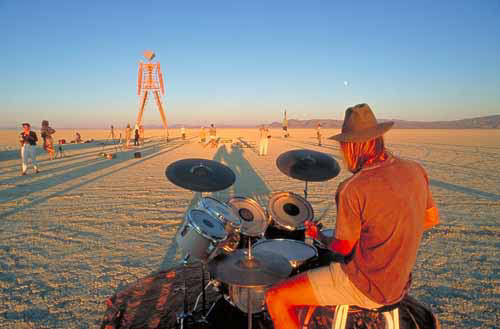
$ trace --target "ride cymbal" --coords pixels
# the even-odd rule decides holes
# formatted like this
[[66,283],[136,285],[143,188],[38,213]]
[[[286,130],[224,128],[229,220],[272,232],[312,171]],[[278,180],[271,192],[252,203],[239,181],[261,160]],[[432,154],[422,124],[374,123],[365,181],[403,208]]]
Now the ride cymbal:
[[222,258],[213,260],[208,266],[209,270],[215,278],[225,283],[235,285],[247,287],[267,286],[275,283],[288,277],[293,270],[287,258],[277,253],[266,251],[252,251],[252,259],[248,259],[248,250],[244,249],[238,249],[233,253]]
[[298,149],[289,151],[282,154],[277,158],[276,163],[281,172],[290,177],[304,181],[309,181],[316,182],[329,180],[337,176],[340,172],[340,167],[337,161],[327,154],[320,152],[304,149]]
[[192,158],[194,159],[183,159],[170,164],[166,169],[165,173],[167,178],[176,185],[193,191],[202,192],[212,192],[225,189],[233,184],[236,178],[234,172],[228,167],[218,162],[212,160]]

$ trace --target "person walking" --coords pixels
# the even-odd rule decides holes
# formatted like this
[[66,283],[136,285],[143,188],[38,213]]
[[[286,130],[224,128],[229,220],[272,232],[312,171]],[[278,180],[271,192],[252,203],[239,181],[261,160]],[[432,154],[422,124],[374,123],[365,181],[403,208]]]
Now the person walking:
[[321,125],[319,122],[316,129],[316,134],[318,142],[318,146],[322,146],[322,140]]
[[270,137],[269,132],[269,130],[263,125],[262,125],[259,130],[260,137],[259,144],[259,156],[262,156],[267,155],[268,146]]
[[43,139],[43,147],[45,151],[49,154],[49,159],[52,160],[54,159],[55,152],[54,148],[52,135],[56,132],[54,129],[49,126],[49,122],[47,120],[43,120],[41,124],[41,136]]
[[185,140],[186,138],[186,133],[185,128],[186,127],[182,126],[181,131],[182,140]]
[[22,175],[26,175],[28,166],[30,159],[35,173],[39,173],[38,165],[36,159],[36,145],[38,138],[35,132],[30,130],[31,127],[29,123],[22,123],[23,131],[22,133],[21,131],[19,140],[21,145],[22,167]]

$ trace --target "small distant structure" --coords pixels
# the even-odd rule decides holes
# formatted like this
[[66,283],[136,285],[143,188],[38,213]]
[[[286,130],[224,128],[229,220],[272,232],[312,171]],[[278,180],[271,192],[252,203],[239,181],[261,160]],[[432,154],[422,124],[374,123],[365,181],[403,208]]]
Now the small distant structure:
[[168,137],[168,127],[163,105],[160,95],[160,92],[165,97],[165,90],[163,76],[160,66],[160,62],[153,63],[152,61],[155,56],[155,53],[151,51],[144,51],[143,55],[147,60],[146,64],[141,61],[139,64],[138,81],[138,90],[137,92],[140,97],[140,102],[139,111],[136,122],[136,127],[142,126],[142,120],[144,109],[148,99],[149,92],[152,92],[155,98],[156,104],[160,113],[164,128]]
[[284,113],[284,117],[282,125],[282,128],[284,133],[284,137],[287,138],[291,135],[289,134],[288,129],[288,125],[287,112],[285,108]]

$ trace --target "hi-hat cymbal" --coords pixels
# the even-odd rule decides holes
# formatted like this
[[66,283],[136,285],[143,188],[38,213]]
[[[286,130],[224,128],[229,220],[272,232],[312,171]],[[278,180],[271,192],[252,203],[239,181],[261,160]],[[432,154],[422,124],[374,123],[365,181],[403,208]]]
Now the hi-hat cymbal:
[[233,253],[219,259],[216,259],[208,264],[208,269],[216,279],[228,284],[237,285],[247,287],[254,287],[271,285],[288,277],[293,270],[288,260],[282,255],[272,252],[260,250],[262,251],[252,251],[252,259],[248,260],[246,249],[238,249]]
[[336,177],[340,171],[340,167],[337,161],[327,154],[320,152],[304,149],[298,149],[289,151],[282,154],[277,158],[276,163],[281,172],[290,177],[304,181],[325,181]]
[[183,159],[170,164],[166,169],[165,174],[170,181],[176,185],[193,191],[202,192],[212,192],[225,189],[233,184],[236,178],[234,172],[228,167],[216,161],[204,159]]

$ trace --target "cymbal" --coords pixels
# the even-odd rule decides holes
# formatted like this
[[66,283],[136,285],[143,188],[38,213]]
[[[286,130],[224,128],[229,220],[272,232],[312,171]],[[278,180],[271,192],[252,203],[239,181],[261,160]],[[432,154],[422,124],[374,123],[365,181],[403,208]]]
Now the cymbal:
[[237,285],[247,287],[254,287],[271,285],[288,277],[293,270],[288,260],[283,256],[277,253],[262,250],[258,251],[252,251],[252,260],[248,259],[247,254],[248,250],[244,249],[238,249],[233,253],[223,257],[217,258],[208,264],[208,269],[216,279],[228,284]]
[[276,163],[281,172],[290,177],[304,181],[325,181],[336,177],[340,172],[340,167],[337,161],[332,157],[325,153],[304,149],[298,149],[286,152],[282,154],[277,158]]
[[191,158],[193,159],[183,159],[170,164],[166,169],[165,173],[167,178],[176,185],[193,191],[202,192],[212,192],[225,189],[233,184],[236,178],[234,172],[228,167],[216,161],[204,159]]

